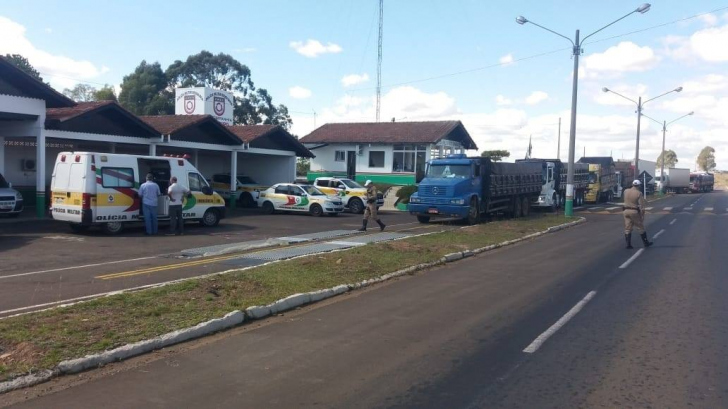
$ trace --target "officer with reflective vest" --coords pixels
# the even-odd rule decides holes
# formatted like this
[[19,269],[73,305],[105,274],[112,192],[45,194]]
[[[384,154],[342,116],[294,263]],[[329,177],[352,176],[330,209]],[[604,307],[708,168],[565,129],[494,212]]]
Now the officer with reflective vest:
[[632,249],[631,241],[632,231],[635,227],[640,235],[645,247],[650,247],[653,243],[649,241],[644,226],[644,218],[646,201],[640,188],[641,182],[638,180],[633,180],[633,187],[624,191],[624,198],[623,213],[625,225],[625,240],[627,245],[626,249]]

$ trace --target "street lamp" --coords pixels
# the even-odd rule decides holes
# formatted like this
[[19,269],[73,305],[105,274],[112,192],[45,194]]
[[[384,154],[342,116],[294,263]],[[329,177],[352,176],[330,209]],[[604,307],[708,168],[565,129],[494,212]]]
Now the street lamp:
[[574,41],[563,35],[531,21],[522,16],[516,17],[516,22],[521,25],[530,23],[540,28],[550,32],[567,40],[572,44],[572,53],[574,60],[572,96],[571,118],[568,165],[567,182],[565,212],[565,216],[573,216],[574,167],[575,145],[575,136],[578,80],[579,57],[582,52],[582,45],[586,39],[625,18],[634,13],[638,13],[643,14],[649,10],[651,6],[649,3],[644,3],[636,9],[585,37],[580,42],[579,31],[577,28]]
[[[662,140],[661,167],[661,171],[660,175],[662,186],[660,190],[660,194],[662,194],[662,190],[664,187],[664,173],[665,151],[665,142],[666,126],[688,116],[694,115],[694,111],[693,111],[669,122],[663,121],[662,123],[663,129],[662,127],[663,136]],[[644,114],[641,115],[659,124],[660,122]]]
[[[636,137],[635,160],[635,177],[639,175],[639,155],[640,133],[640,126],[643,106],[648,102],[669,94],[673,92],[681,92],[683,89],[683,87],[677,87],[677,88],[647,100],[643,102],[641,97],[636,101],[607,88],[606,86],[601,90],[606,93],[610,92],[634,103],[637,105],[637,130]],[[646,192],[646,185],[644,188]]]

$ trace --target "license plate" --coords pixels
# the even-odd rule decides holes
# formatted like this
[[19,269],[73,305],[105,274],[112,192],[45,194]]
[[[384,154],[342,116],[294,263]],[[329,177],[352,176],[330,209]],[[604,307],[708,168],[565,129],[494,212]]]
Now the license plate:
[[428,213],[431,214],[437,214],[440,212],[436,209],[428,209]]
[[13,208],[13,206],[11,205],[0,205],[0,209],[5,210],[9,210]]

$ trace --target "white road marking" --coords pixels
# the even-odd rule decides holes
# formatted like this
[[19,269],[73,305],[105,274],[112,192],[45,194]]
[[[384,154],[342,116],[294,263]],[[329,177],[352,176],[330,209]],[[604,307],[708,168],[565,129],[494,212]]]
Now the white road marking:
[[661,230],[653,236],[653,240],[657,238],[663,233],[666,231],[663,229]]
[[690,207],[685,207],[683,210],[689,211],[694,209],[693,208],[691,205]]
[[712,207],[706,207],[704,210],[704,211],[709,212],[713,211],[715,209]]
[[672,207],[664,207],[663,210],[666,211],[670,211],[674,208]]
[[610,207],[605,210],[609,210],[608,211],[619,209],[619,207]]
[[640,249],[639,249],[635,254],[619,267],[620,269],[624,269],[626,268],[636,259],[644,252],[644,248]]
[[577,207],[573,207],[573,210],[577,210],[582,209],[585,207],[583,206],[579,206]]
[[4,279],[24,276],[41,274],[74,269],[80,269],[105,265],[116,264],[120,263],[137,261],[156,258],[159,256],[150,256],[146,257],[130,259],[114,261],[92,264],[77,266],[75,266],[53,269],[23,273],[11,275],[0,276],[0,279]]
[[678,220],[676,219],[674,219],[668,224],[672,225]]
[[344,241],[330,241],[326,243],[355,247],[358,246],[363,246],[367,244],[365,243],[356,242]]
[[555,333],[571,319],[596,295],[596,291],[591,291],[580,301],[554,324],[539,336],[529,345],[522,351],[525,353],[534,353]]
[[590,210],[600,210],[604,208],[602,207],[594,207],[590,208]]
[[652,210],[655,208],[653,207],[648,207],[644,210]]

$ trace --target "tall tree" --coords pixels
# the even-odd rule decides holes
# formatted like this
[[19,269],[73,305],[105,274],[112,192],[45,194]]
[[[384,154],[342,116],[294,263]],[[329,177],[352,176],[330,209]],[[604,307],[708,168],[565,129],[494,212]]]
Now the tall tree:
[[40,81],[43,81],[42,77],[41,77],[39,72],[34,68],[26,58],[19,54],[6,54],[6,59],[11,63],[22,70]]
[[79,83],[71,89],[65,88],[62,92],[64,95],[77,102],[87,102],[96,100],[94,94],[98,91],[93,86],[81,83]]
[[702,170],[707,172],[713,170],[716,166],[714,153],[715,149],[709,146],[702,149],[697,159],[699,168]]
[[492,161],[496,162],[500,161],[504,158],[506,158],[510,156],[510,152],[506,150],[490,150],[486,151],[483,151],[481,154],[482,157],[487,157],[491,159]]
[[102,88],[95,91],[93,95],[94,100],[99,101],[118,101],[117,98],[116,93],[113,87],[107,84]]
[[[665,161],[664,162],[665,166],[669,168],[674,166],[678,163],[678,159],[676,153],[672,150],[668,150],[664,152]],[[663,152],[657,157],[656,165],[658,168],[662,166],[663,158]]]
[[167,77],[158,62],[150,64],[143,60],[134,72],[124,77],[121,85],[122,89],[118,98],[120,104],[130,111],[138,115],[149,115],[174,114],[173,92],[167,90],[168,84]]

